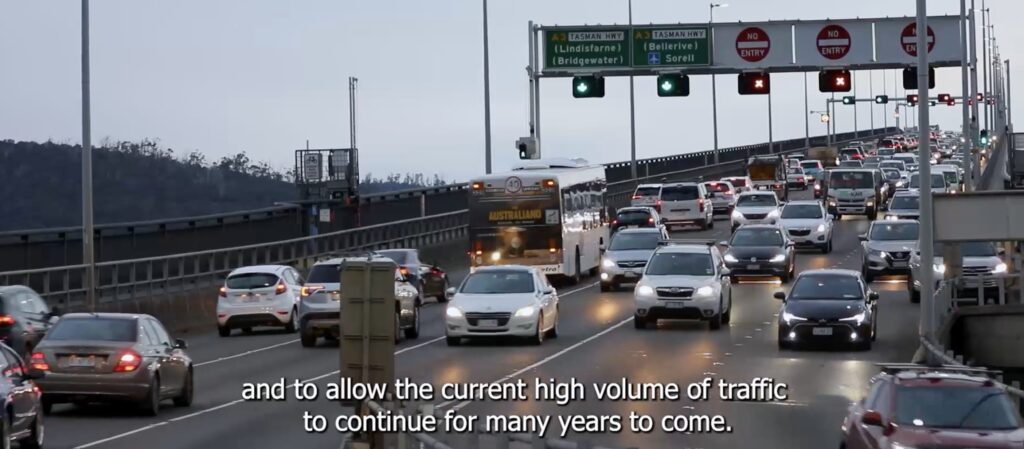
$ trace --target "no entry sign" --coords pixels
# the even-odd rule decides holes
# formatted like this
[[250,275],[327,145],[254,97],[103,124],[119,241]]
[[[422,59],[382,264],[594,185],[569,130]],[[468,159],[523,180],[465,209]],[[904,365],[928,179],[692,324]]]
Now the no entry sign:
[[[901,32],[900,40],[901,46],[906,53],[913,57],[917,57],[917,42],[916,23],[910,23]],[[927,38],[928,52],[931,53],[934,48],[936,40],[936,36],[931,26],[927,26]]]
[[748,62],[758,62],[763,60],[768,55],[771,45],[771,41],[769,35],[762,29],[758,27],[749,27],[742,30],[737,36],[735,45],[737,54],[739,57]]
[[851,46],[851,41],[850,34],[844,27],[835,24],[831,24],[824,27],[818,32],[816,44],[818,51],[821,56],[830,60],[838,60],[843,58],[849,53]]

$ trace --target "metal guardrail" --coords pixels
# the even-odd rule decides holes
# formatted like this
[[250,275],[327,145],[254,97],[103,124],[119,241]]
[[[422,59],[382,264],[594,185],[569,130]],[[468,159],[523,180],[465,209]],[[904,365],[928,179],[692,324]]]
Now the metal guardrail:
[[[160,296],[218,284],[232,269],[240,266],[262,264],[303,265],[319,257],[342,251],[355,250],[429,246],[465,236],[467,219],[465,210],[379,225],[368,226],[307,237],[220,249],[154,257],[96,263],[97,295],[101,304]],[[72,265],[59,267],[15,271],[0,273],[0,285],[26,284],[41,294],[52,305],[60,305],[67,310],[76,310],[84,304],[85,294],[83,287],[86,265]]]

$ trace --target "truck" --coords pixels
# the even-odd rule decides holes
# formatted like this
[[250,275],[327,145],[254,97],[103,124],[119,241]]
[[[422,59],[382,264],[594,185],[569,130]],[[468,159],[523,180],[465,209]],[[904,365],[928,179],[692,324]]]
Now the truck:
[[838,149],[836,147],[825,146],[821,147],[812,147],[807,152],[807,160],[817,160],[821,162],[824,169],[826,169],[837,166],[839,161]]
[[879,209],[885,201],[884,196],[886,192],[882,189],[883,182],[880,170],[867,168],[835,168],[827,171],[823,185],[823,195],[829,213],[838,219],[845,215],[865,215],[870,220],[875,220]]
[[756,190],[770,190],[775,192],[780,201],[788,201],[788,197],[787,166],[785,158],[781,155],[756,155],[749,158],[747,165],[747,173],[753,184],[752,188]]
[[1013,133],[1008,146],[1006,173],[1009,177],[1006,181],[1006,188],[1011,189],[1024,189],[1024,133]]

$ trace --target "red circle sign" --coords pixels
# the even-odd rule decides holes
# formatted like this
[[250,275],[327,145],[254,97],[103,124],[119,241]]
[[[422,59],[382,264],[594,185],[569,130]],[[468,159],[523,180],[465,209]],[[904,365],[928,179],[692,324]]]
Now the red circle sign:
[[851,46],[851,40],[850,33],[843,27],[835,24],[831,24],[822,28],[818,33],[816,42],[818,51],[822,57],[832,60],[836,60],[841,59],[848,54]]
[[[910,23],[905,27],[901,33],[900,42],[902,48],[907,54],[913,57],[917,57],[917,46],[916,23]],[[928,25],[927,32],[928,52],[930,53],[933,49],[935,45],[936,39],[933,29]]]
[[758,27],[749,27],[742,30],[738,35],[735,42],[737,54],[744,60],[750,62],[758,62],[766,58],[770,50],[771,43],[768,34],[762,29]]

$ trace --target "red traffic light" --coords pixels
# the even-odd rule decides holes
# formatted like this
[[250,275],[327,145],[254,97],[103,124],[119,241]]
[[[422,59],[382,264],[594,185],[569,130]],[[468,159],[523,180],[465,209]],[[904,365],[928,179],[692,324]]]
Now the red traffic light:
[[942,93],[944,94],[939,94],[937,98],[939,102],[946,103],[948,103],[953,100],[950,94]]
[[910,94],[912,95],[907,95],[906,100],[909,104],[913,105],[918,103],[919,97],[917,94]]
[[742,95],[757,95],[770,93],[770,77],[768,73],[760,72],[753,72],[749,73],[740,73],[738,76],[738,92]]
[[956,101],[952,99],[950,99],[947,103],[948,106],[954,106],[956,105]]
[[982,101],[984,98],[984,93],[980,93],[980,91],[977,95],[977,99],[978,101]]
[[819,72],[819,92],[850,92],[852,89],[852,76],[850,70],[827,70]]

